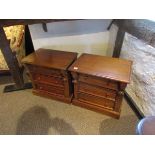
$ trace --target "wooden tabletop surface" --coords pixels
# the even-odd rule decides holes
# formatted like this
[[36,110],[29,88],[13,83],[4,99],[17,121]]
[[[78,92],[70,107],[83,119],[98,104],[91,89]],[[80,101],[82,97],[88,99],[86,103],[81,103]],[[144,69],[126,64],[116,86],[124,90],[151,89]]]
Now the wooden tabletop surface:
[[82,73],[95,76],[100,77],[111,79],[117,81],[128,83],[130,82],[130,77],[131,71],[132,61],[127,60],[118,58],[114,58],[102,56],[89,54],[84,53],[79,57],[77,61],[72,64],[69,68],[70,71],[79,72],[77,73]]
[[77,55],[77,53],[69,52],[60,51],[56,50],[46,49],[39,49],[37,50],[31,54],[27,56],[23,59],[22,58],[22,63],[31,64],[44,67],[59,69],[66,70],[72,62],[76,59]]

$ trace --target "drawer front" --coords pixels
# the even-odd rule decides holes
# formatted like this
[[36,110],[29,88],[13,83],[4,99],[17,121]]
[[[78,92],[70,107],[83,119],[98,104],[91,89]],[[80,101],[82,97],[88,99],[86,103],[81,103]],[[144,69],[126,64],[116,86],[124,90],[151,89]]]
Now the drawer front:
[[118,90],[118,82],[117,82],[110,80],[103,78],[105,79],[92,76],[89,76],[81,74],[79,77],[79,81],[87,83],[94,85],[95,85],[111,89],[116,90]]
[[36,83],[35,85],[36,89],[43,91],[49,92],[54,94],[63,95],[64,95],[64,90],[59,87],[47,85],[40,83]]
[[87,103],[101,107],[106,108],[113,110],[115,103],[115,102],[101,97],[97,97],[89,94],[84,93],[80,93],[79,91],[78,96],[78,100],[83,102],[87,102]]
[[56,69],[52,69],[38,66],[31,65],[27,65],[27,69],[28,68],[30,72],[35,73],[46,75],[53,76],[62,76],[61,72],[59,71],[61,70]]
[[106,98],[110,99],[114,101],[116,97],[116,91],[105,88],[98,86],[94,86],[86,83],[80,82],[79,85],[79,91],[82,92],[94,95],[97,95],[102,97],[102,95],[105,99]]
[[63,78],[51,76],[45,75],[47,76],[40,74],[36,74],[32,73],[32,76],[34,81],[43,82],[51,84],[54,84],[60,86],[60,87],[64,87],[64,83]]

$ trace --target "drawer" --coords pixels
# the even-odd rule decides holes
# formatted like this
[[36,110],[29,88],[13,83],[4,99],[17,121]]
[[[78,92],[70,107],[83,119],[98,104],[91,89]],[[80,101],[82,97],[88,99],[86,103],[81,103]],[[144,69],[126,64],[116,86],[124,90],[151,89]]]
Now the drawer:
[[60,71],[61,70],[48,68],[38,66],[30,65],[26,65],[30,72],[35,73],[46,75],[53,76],[62,76],[62,75]]
[[85,75],[81,74],[80,76],[79,74],[79,81],[94,85],[95,85],[107,88],[115,90],[118,90],[118,82],[117,82],[103,78],[93,77],[95,76]]
[[86,102],[93,105],[101,107],[106,108],[113,110],[115,103],[115,102],[104,98],[91,95],[90,94],[82,93],[79,92],[78,95],[78,100],[84,102]]
[[52,76],[45,75],[39,74],[35,73],[37,74],[32,73],[33,80],[35,81],[47,83],[57,85],[61,87],[64,87],[64,83],[63,78]]
[[91,85],[86,83],[80,82],[79,84],[79,88],[78,88],[79,90],[78,91],[94,95],[96,95],[106,98],[113,100],[115,100],[116,96],[116,91],[105,88],[98,86]]
[[63,95],[64,95],[64,89],[63,89],[60,87],[52,86],[40,83],[35,83],[35,88],[36,86],[35,90],[36,89],[43,91],[49,92],[54,94]]

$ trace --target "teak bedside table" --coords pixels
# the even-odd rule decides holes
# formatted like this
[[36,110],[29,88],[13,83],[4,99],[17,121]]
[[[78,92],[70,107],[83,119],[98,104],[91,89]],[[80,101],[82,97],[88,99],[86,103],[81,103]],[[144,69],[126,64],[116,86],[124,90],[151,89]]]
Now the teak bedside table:
[[70,65],[75,61],[77,57],[77,53],[60,51],[55,50],[43,49],[38,49],[38,50],[29,55],[25,57],[22,61],[29,72],[30,78],[32,82],[33,86],[33,92],[34,94],[52,98],[67,102],[71,102],[72,95],[73,91],[71,86],[71,76],[69,72],[67,70]]
[[74,93],[73,104],[79,106],[106,114],[116,118],[120,118],[121,104],[125,89],[130,80],[131,69],[132,61],[124,60],[123,59],[107,57],[89,54],[82,54],[69,68],[73,77],[74,89]]

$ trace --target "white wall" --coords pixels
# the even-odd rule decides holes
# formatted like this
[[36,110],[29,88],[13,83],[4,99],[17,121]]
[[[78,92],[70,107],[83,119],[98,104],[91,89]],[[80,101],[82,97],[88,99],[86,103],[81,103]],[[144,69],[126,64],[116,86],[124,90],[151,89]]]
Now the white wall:
[[111,21],[112,20],[106,19],[95,19],[93,20],[89,20],[69,21],[62,22],[48,23],[47,26],[48,32],[44,32],[44,31],[41,24],[37,24],[29,26],[32,39],[35,50],[39,48],[45,48],[70,51],[81,53],[85,52],[88,53],[103,55],[107,55],[107,51],[109,39],[109,31],[107,31],[107,28]]

